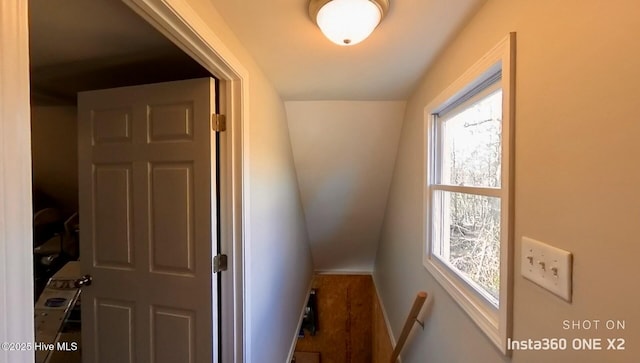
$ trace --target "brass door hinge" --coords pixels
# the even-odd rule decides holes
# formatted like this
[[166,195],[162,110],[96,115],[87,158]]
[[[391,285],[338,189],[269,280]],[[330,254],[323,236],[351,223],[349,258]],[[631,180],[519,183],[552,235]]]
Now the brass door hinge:
[[226,119],[225,115],[219,114],[212,114],[212,127],[213,131],[220,132],[222,132],[226,131]]
[[223,254],[219,255],[218,255],[213,258],[213,273],[217,273],[222,271],[226,271],[228,267],[228,259],[227,255]]

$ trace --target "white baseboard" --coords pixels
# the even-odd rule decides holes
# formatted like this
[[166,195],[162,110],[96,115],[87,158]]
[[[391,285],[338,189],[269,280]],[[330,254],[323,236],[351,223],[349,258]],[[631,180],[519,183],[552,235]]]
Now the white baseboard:
[[298,335],[301,328],[308,299],[312,289],[313,277],[309,283],[306,296],[304,300],[299,319],[298,326],[297,324],[298,329],[295,332],[289,354],[288,359],[285,363],[289,363],[292,361],[295,351],[296,344],[298,339]]

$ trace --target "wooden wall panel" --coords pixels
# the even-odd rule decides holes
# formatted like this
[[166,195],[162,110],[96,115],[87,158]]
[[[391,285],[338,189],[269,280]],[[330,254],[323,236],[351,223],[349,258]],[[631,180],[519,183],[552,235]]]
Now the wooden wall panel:
[[320,353],[316,352],[295,352],[294,355],[294,359],[293,363],[320,363]]
[[312,287],[317,290],[318,314],[318,330],[315,336],[306,335],[297,341],[296,352],[320,352],[320,363],[371,363],[373,348],[373,303],[375,295],[371,275],[315,275]]
[[373,353],[372,351],[373,358],[372,363],[389,363],[393,350],[392,344],[387,327],[380,302],[379,301],[379,297],[374,292],[373,297]]

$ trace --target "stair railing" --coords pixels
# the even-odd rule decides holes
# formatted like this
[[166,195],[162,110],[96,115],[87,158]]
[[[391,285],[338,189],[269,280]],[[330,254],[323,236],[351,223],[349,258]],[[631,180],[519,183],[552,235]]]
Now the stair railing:
[[405,344],[414,323],[418,323],[424,327],[422,322],[420,322],[417,318],[425,302],[427,297],[427,293],[423,291],[419,291],[415,299],[412,307],[406,320],[402,331],[399,339],[393,351],[391,358],[391,363],[396,363],[399,356]]

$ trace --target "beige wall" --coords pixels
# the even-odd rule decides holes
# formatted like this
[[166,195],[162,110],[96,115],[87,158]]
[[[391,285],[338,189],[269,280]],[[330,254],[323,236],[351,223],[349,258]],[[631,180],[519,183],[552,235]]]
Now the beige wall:
[[190,4],[247,70],[249,75],[248,85],[250,98],[242,102],[249,102],[249,112],[246,125],[249,129],[249,140],[245,140],[245,152],[247,152],[249,193],[244,201],[250,223],[247,227],[249,232],[245,239],[247,254],[245,258],[245,298],[247,307],[245,340],[248,346],[244,362],[285,362],[297,332],[299,319],[311,281],[313,270],[307,235],[297,182],[283,101],[251,57],[230,30],[209,0],[187,0]]
[[36,106],[31,108],[31,129],[33,176],[33,183],[35,188],[45,193],[55,201],[57,205],[67,213],[76,212],[78,207],[77,136],[77,127],[76,108],[71,106]]
[[[405,352],[403,362],[544,362],[640,362],[640,293],[637,282],[640,250],[637,229],[640,212],[639,123],[640,63],[639,20],[640,4],[637,0],[540,1],[518,0],[488,0],[440,56],[409,99],[381,243],[376,261],[375,278],[396,338],[416,290],[425,289],[433,296],[433,306],[424,331],[417,329]],[[574,252],[573,303],[567,303],[515,274],[514,339],[600,337],[606,350],[606,338],[617,337],[626,339],[626,351],[577,352],[570,349],[565,352],[514,352],[512,359],[503,357],[493,345],[422,266],[422,235],[423,137],[422,128],[424,106],[510,31],[517,32],[516,80],[515,217],[515,254],[519,257],[521,236],[528,236]],[[603,328],[587,331],[564,331],[561,324],[564,319],[626,320],[626,330],[610,332]],[[520,266],[517,258],[514,269],[519,272]]]
[[250,215],[250,239],[246,241],[248,254],[246,267],[248,286],[245,298],[249,308],[246,318],[251,328],[247,336],[251,345],[249,361],[282,362],[287,361],[292,342],[297,333],[300,313],[305,304],[313,269],[307,233],[294,166],[284,107],[283,103],[275,91],[265,79],[252,72],[251,115],[249,120],[250,134],[249,178],[250,188],[247,203]]

